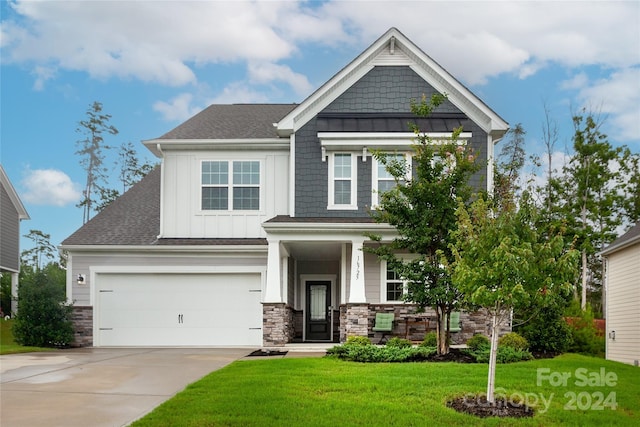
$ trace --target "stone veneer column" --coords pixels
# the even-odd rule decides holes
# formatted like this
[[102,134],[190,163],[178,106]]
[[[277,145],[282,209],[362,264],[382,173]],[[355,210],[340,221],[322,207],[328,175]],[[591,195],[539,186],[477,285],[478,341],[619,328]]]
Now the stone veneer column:
[[369,303],[350,303],[346,305],[346,312],[344,320],[345,321],[344,330],[346,338],[353,336],[368,336],[368,327],[369,323],[368,319],[369,313]]
[[294,328],[294,319],[293,310],[285,303],[265,303],[263,305],[263,346],[268,347],[276,346],[280,347],[292,341],[295,333]]
[[71,346],[78,347],[88,347],[93,346],[93,307],[89,306],[74,306],[72,313],[72,321],[74,332],[74,341]]

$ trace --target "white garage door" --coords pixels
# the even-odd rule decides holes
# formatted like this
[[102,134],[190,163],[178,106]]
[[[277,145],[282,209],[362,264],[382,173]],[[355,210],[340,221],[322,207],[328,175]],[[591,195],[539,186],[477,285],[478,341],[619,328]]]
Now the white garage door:
[[260,275],[256,274],[96,274],[96,329],[93,340],[97,346],[258,346],[262,344],[262,316]]

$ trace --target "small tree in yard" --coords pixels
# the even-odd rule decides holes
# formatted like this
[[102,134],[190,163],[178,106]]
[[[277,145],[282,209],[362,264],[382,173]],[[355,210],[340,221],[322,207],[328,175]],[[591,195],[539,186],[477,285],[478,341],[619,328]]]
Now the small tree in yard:
[[[385,166],[387,171],[395,180],[395,187],[381,193],[379,207],[370,213],[376,222],[389,224],[396,227],[399,236],[390,243],[364,248],[386,260],[390,268],[406,280],[408,289],[404,300],[417,304],[420,309],[431,307],[435,310],[437,318],[438,354],[448,353],[449,318],[451,311],[458,309],[461,301],[461,294],[451,282],[448,266],[452,259],[450,232],[457,226],[456,215],[458,200],[468,201],[473,191],[468,182],[471,175],[480,169],[470,148],[456,140],[461,130],[454,131],[451,139],[446,141],[434,141],[416,128],[416,136],[413,151],[412,164],[382,152],[373,152],[374,157]],[[447,98],[436,93],[428,102],[424,97],[421,103],[411,103],[412,112],[421,117],[426,117]],[[409,260],[397,256],[399,251],[407,251],[415,256]],[[381,236],[369,235],[372,240],[381,242]]]
[[50,263],[45,268],[30,275],[21,281],[18,293],[19,309],[12,329],[15,341],[21,345],[47,347],[59,347],[68,345],[73,339],[73,327],[70,319],[72,307],[66,303],[65,292],[65,272],[54,263]]
[[455,286],[462,291],[467,302],[484,308],[491,317],[491,347],[487,391],[487,401],[494,404],[495,372],[499,327],[507,322],[514,307],[519,304],[535,304],[537,299],[571,292],[571,282],[574,276],[578,255],[577,251],[566,248],[561,232],[545,232],[537,227],[537,210],[526,192],[521,199],[519,209],[512,205],[510,209],[497,211],[484,199],[476,200],[468,211],[461,203],[458,212],[459,224],[455,233],[455,243],[452,247],[455,256],[452,279]]

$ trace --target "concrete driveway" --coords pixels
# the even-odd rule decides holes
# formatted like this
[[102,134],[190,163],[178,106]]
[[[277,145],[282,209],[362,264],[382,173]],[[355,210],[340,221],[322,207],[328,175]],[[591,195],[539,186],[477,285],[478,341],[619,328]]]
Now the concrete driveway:
[[9,355],[0,355],[0,423],[1,427],[24,426],[84,426],[125,426],[146,414],[189,384],[201,378],[207,374],[249,354],[252,349],[190,348],[138,348],[86,348],[52,352]]

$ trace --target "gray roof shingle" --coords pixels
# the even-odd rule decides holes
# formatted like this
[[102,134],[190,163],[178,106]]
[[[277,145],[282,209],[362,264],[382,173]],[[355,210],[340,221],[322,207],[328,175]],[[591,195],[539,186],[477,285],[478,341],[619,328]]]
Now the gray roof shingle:
[[295,108],[298,104],[232,104],[230,105],[212,105],[162,136],[158,139],[218,139],[277,138],[276,128],[272,125],[280,120]]
[[616,251],[620,248],[624,247],[635,242],[640,242],[640,221],[639,221],[625,233],[619,237],[608,246],[602,253],[604,255],[608,255]]
[[145,177],[61,243],[63,246],[74,245],[149,245],[156,241],[160,231],[160,188],[161,168],[157,167]]

